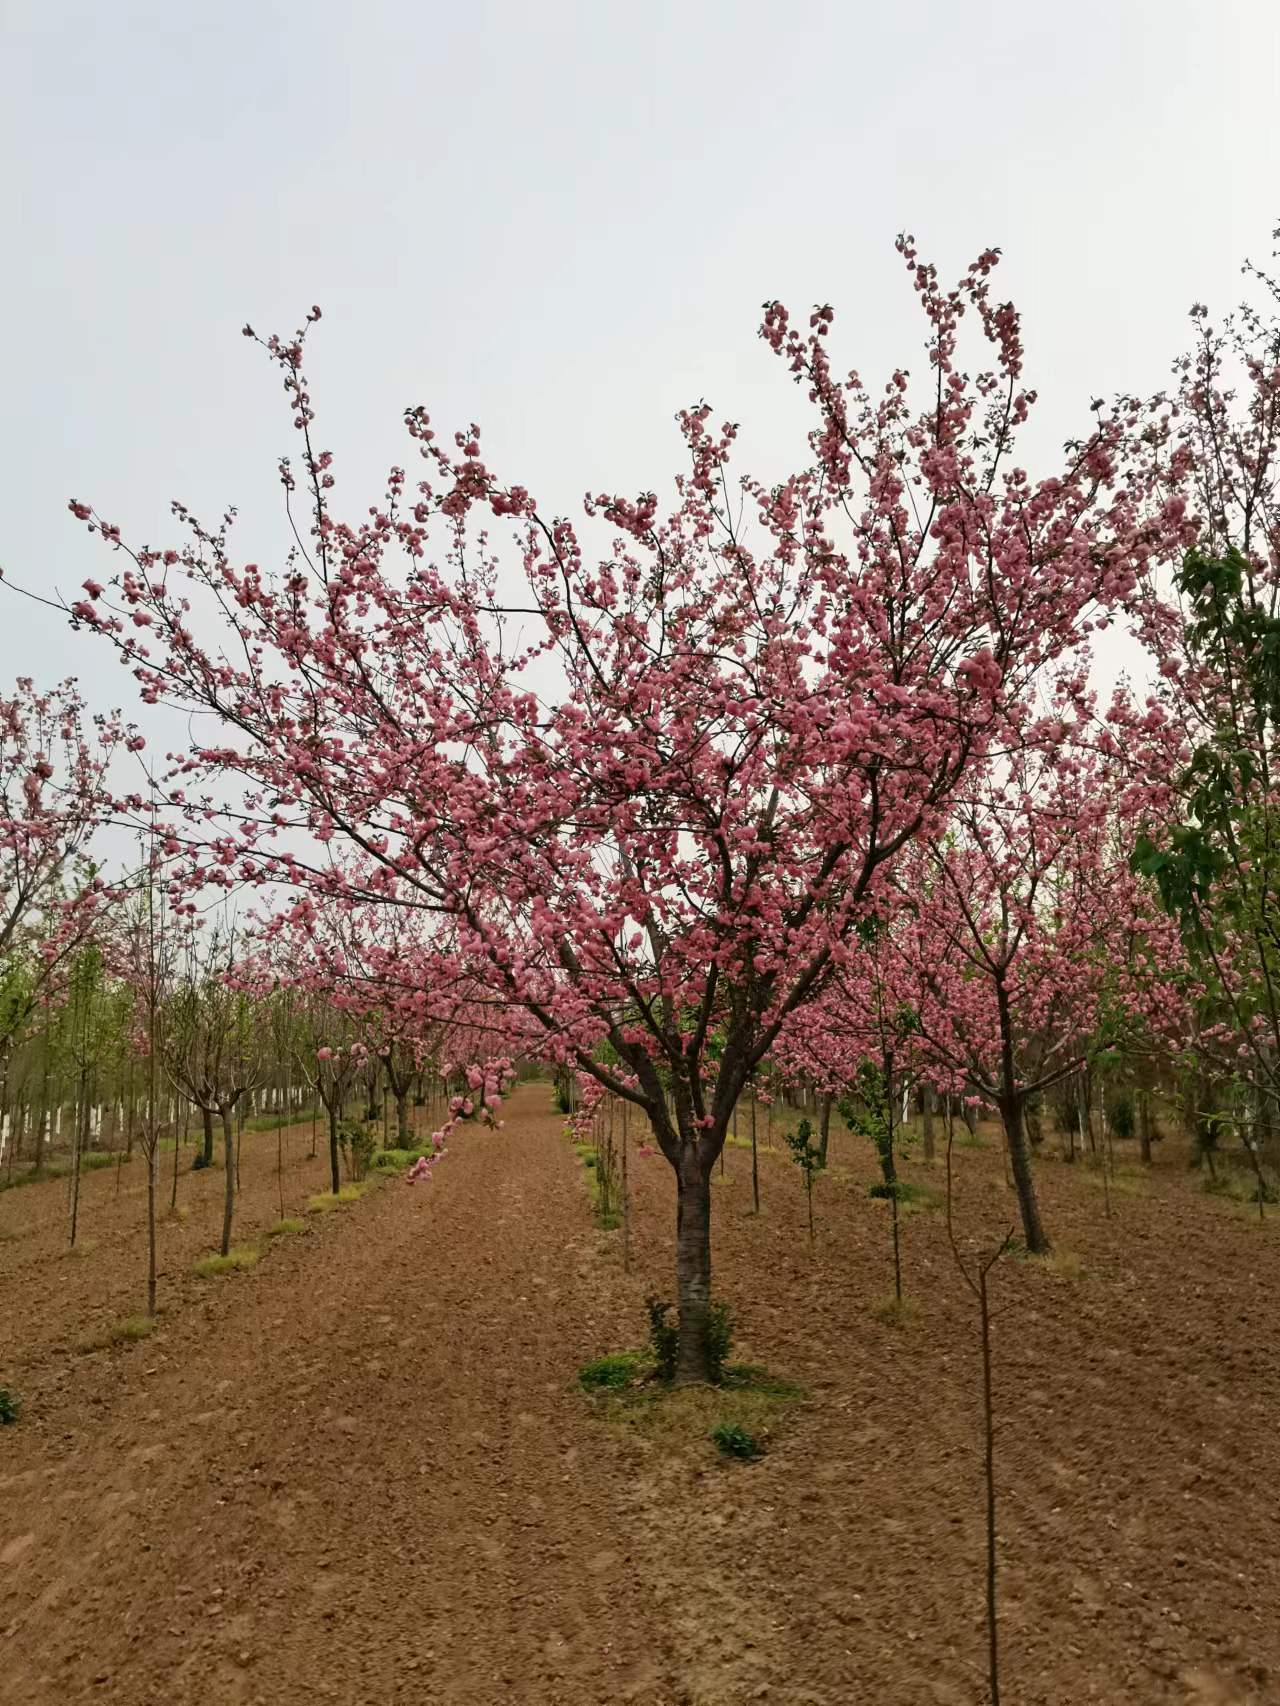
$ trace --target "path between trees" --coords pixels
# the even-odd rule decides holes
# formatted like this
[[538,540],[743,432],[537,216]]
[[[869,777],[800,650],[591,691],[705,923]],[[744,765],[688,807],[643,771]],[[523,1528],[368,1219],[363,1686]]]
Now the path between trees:
[[82,1698],[178,1702],[575,1700],[637,1697],[657,1682],[644,1593],[611,1535],[616,1497],[595,1431],[571,1386],[601,1282],[577,1162],[551,1119],[523,1120],[499,1134],[463,1134],[425,1187],[388,1186],[309,1240],[282,1245],[251,1275],[217,1281],[218,1324],[181,1322],[129,1354],[147,1370],[102,1430],[54,1468],[32,1468],[4,1486],[3,1698],[39,1702]]

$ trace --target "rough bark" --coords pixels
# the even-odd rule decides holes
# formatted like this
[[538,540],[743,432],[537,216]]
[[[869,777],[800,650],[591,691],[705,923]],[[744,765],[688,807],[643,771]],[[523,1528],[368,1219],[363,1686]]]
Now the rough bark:
[[819,1165],[825,1169],[827,1165],[832,1107],[834,1098],[829,1091],[823,1095],[821,1102],[819,1128]]
[[1152,1125],[1150,1092],[1144,1088],[1140,1088],[1137,1093],[1137,1133],[1139,1141],[1141,1161],[1145,1164],[1152,1164]]
[[1002,1099],[1000,1108],[1007,1144],[1008,1154],[1027,1250],[1033,1254],[1047,1254],[1051,1247],[1040,1216],[1024,1123],[1021,1097],[1015,1096]]
[[682,1382],[706,1382],[712,1373],[707,1340],[711,1300],[710,1173],[693,1144],[685,1144],[677,1170],[677,1287],[679,1318],[679,1349],[676,1378]]

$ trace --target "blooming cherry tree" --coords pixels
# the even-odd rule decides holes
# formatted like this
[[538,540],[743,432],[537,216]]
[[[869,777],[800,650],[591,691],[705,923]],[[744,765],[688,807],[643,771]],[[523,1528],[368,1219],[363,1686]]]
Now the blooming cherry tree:
[[[178,757],[168,781],[173,846],[187,851],[193,881],[291,884],[317,906],[347,900],[427,911],[442,920],[476,984],[537,1023],[545,1052],[642,1108],[677,1179],[681,1375],[705,1379],[711,1290],[710,1179],[740,1093],[789,1020],[832,979],[869,907],[886,905],[892,866],[918,835],[940,833],[954,792],[1042,668],[1082,641],[1099,609],[1129,593],[1161,530],[1115,474],[1123,424],[1101,414],[1048,478],[1031,480],[1014,453],[1031,406],[1017,314],[989,294],[997,253],[987,250],[949,291],[905,237],[898,244],[923,311],[929,358],[922,386],[898,368],[877,392],[829,362],[832,310],[821,306],[800,329],[778,302],[767,305],[760,332],[810,398],[815,422],[797,469],[778,481],[729,476],[736,427],[715,428],[703,402],[678,416],[688,462],[666,510],[653,493],[589,496],[580,528],[489,468],[475,425],[443,440],[421,407],[405,415],[418,469],[393,469],[384,496],[359,518],[337,512],[332,455],[318,447],[303,354],[318,309],[294,337],[261,340],[284,384],[302,452],[280,468],[297,547],[279,571],[233,560],[229,522],[209,530],[178,506],[184,537],[169,550],[135,547],[80,499],[71,507],[116,552],[121,572],[72,606],[73,620],[109,638],[136,675],[144,696],[214,713],[222,732]],[[972,376],[958,355],[965,317],[989,353]]]

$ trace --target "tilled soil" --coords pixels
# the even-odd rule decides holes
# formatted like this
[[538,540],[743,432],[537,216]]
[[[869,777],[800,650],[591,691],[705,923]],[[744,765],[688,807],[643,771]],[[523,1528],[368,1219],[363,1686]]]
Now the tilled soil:
[[[739,1314],[737,1355],[803,1381],[808,1392],[759,1463],[722,1465],[705,1439],[630,1432],[600,1420],[573,1385],[582,1361],[641,1338],[645,1293],[669,1289],[674,1190],[662,1158],[632,1156],[631,1270],[623,1273],[620,1234],[595,1227],[582,1169],[538,1083],[518,1091],[502,1132],[463,1132],[425,1186],[397,1181],[273,1244],[256,1269],[199,1282],[189,1268],[215,1237],[221,1174],[182,1178],[188,1222],[163,1228],[162,1324],[149,1340],[108,1350],[77,1350],[138,1305],[142,1173],[87,1181],[83,1257],[61,1256],[63,1186],[41,1185],[0,1197],[0,1373],[27,1400],[20,1424],[0,1431],[0,1701],[223,1706],[294,1702],[602,1705],[976,1706],[985,1696],[980,1382],[975,1304],[956,1275],[940,1211],[909,1215],[902,1234],[905,1287],[920,1313],[898,1325],[875,1312],[893,1285],[886,1205],[867,1199],[867,1146],[846,1138],[816,1193],[817,1247],[810,1253],[799,1170],[763,1156],[761,1215],[751,1215],[750,1156],[733,1147],[715,1187],[717,1289]],[[1003,1697],[1007,1706],[1259,1706],[1280,1700],[1280,1525],[1273,1492],[1280,1470],[1280,1380],[1273,1343],[1280,1242],[1239,1209],[1202,1197],[1172,1157],[1105,1207],[1094,1178],[1047,1158],[1038,1167],[1047,1224],[1080,1273],[1005,1258],[994,1274]],[[1013,1213],[997,1150],[957,1152],[956,1230],[966,1250],[1000,1241]],[[279,1215],[275,1134],[246,1137],[239,1224],[250,1235]],[[298,1130],[288,1135],[287,1212],[326,1182]],[[907,1170],[937,1187],[942,1168]]]

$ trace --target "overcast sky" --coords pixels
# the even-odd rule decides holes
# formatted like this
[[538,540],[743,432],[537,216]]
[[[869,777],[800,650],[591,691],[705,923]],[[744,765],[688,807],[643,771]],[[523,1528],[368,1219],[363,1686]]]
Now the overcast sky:
[[[322,441],[338,452],[340,487],[358,514],[388,462],[403,458],[402,406],[423,401],[442,426],[482,421],[490,464],[556,511],[575,510],[584,489],[660,489],[681,460],[672,414],[701,396],[742,425],[745,459],[766,479],[802,462],[804,414],[781,366],[754,335],[764,299],[837,304],[836,363],[872,377],[920,360],[921,320],[892,241],[905,226],[949,274],[990,243],[1006,251],[998,288],[1021,306],[1047,471],[1055,443],[1083,425],[1092,396],[1162,385],[1196,298],[1222,309],[1240,296],[1242,256],[1266,257],[1280,201],[1278,0],[1040,0],[648,5],[360,3],[2,0],[3,440],[0,559],[11,578],[68,591],[110,564],[65,509],[70,494],[89,499],[136,540],[165,541],[171,496],[209,513],[240,504],[242,557],[264,561],[277,535],[275,459],[293,438],[274,377],[238,327],[289,330],[313,300],[325,308],[312,367]],[[0,674],[81,675],[96,703],[127,701],[129,685],[101,645],[0,592]]]

